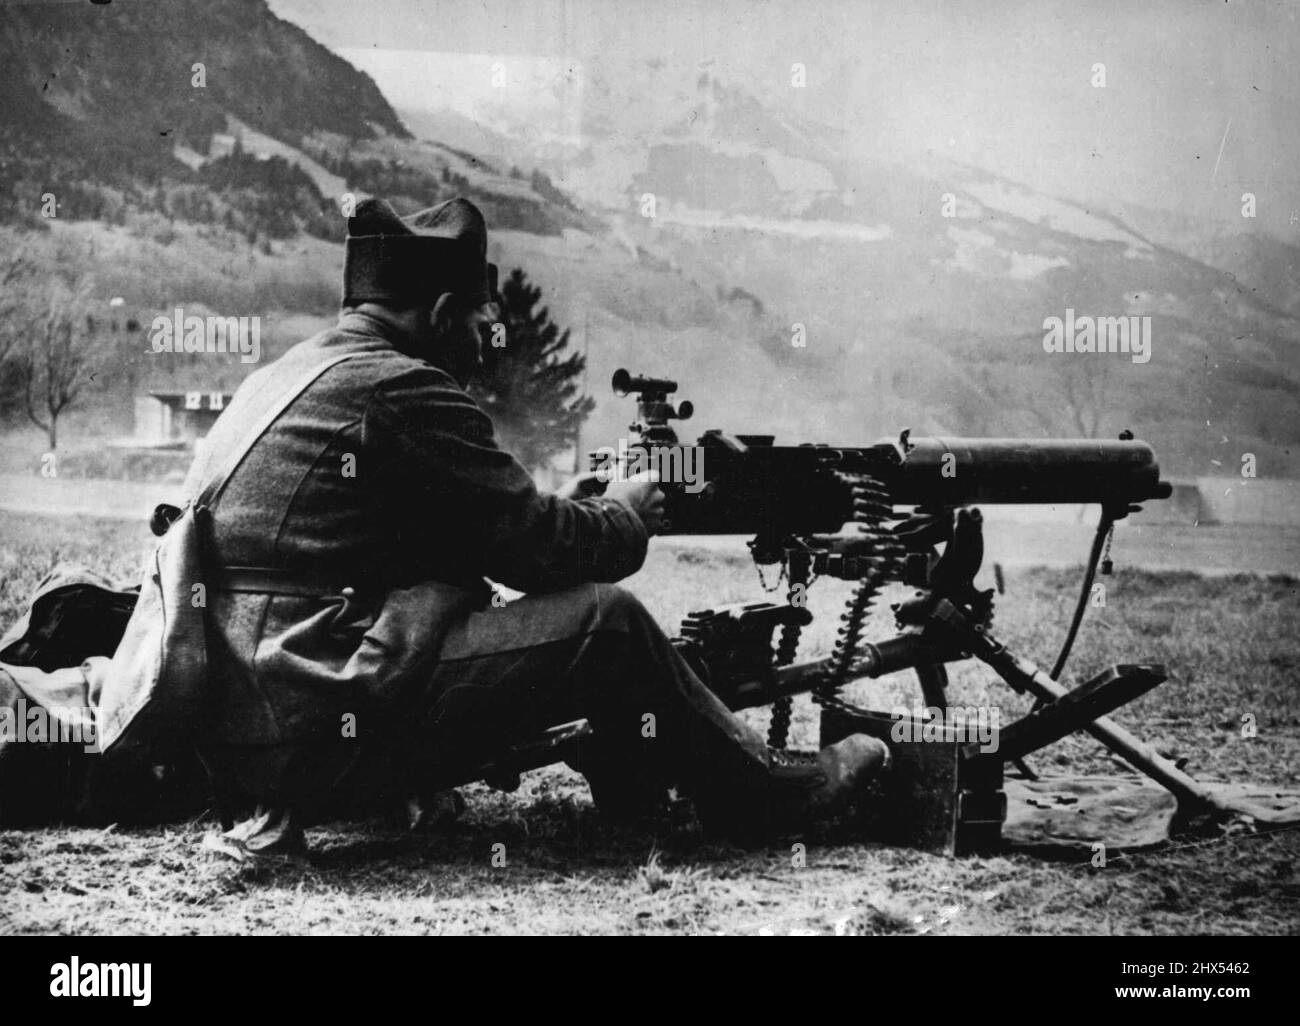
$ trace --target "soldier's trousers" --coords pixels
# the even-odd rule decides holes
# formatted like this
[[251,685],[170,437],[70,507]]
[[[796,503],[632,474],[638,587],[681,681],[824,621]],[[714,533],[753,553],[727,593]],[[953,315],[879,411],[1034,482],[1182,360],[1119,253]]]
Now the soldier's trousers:
[[434,775],[445,766],[476,766],[511,744],[533,737],[547,727],[586,717],[593,727],[593,739],[584,745],[577,767],[587,775],[598,798],[633,797],[676,785],[694,798],[703,815],[748,817],[764,799],[769,755],[762,737],[737,718],[698,678],[642,604],[627,591],[612,585],[592,584],[548,595],[526,596],[498,608],[490,605],[453,624],[444,638],[440,659],[403,735],[408,765],[425,766]]
[[292,809],[302,821],[363,815],[471,778],[473,770],[549,727],[586,717],[594,730],[571,764],[585,774],[601,807],[635,814],[638,806],[674,786],[692,798],[704,822],[741,833],[764,816],[770,797],[769,753],[762,737],[737,718],[705,687],[640,602],[628,592],[613,585],[591,584],[551,594],[522,597],[501,607],[489,605],[450,623],[432,673],[392,699],[382,716],[361,715],[358,740],[341,738],[336,724],[318,740],[260,748],[207,748],[204,761],[227,793],[222,808],[249,808],[253,802]]

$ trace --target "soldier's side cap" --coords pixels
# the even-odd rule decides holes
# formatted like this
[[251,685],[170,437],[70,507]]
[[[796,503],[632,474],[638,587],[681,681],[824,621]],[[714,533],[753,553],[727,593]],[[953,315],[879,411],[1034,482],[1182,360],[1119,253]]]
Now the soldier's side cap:
[[360,202],[349,221],[345,252],[343,300],[345,306],[371,300],[398,306],[430,306],[446,291],[480,304],[494,296],[495,266],[486,263],[487,230],[483,215],[472,202],[458,197],[402,219],[386,200],[372,198]]

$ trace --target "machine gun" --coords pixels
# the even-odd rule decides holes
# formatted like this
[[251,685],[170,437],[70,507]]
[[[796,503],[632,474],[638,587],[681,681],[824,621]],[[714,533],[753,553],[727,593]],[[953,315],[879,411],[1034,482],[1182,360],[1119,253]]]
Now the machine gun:
[[866,496],[878,497],[882,516],[885,506],[938,510],[980,503],[1099,503],[1118,512],[1145,500],[1169,497],[1171,486],[1161,480],[1151,447],[1128,436],[1117,441],[938,438],[912,438],[905,430],[897,441],[859,447],[818,445],[776,446],[771,435],[730,435],[718,430],[705,431],[693,447],[682,446],[670,421],[689,419],[694,409],[688,401],[674,406],[668,397],[678,386],[671,380],[632,376],[621,369],[612,379],[616,394],[637,393],[637,419],[630,427],[634,442],[616,457],[609,449],[593,455],[593,469],[617,474],[612,458],[628,466],[703,468],[704,482],[665,481],[668,534],[753,534],[770,543],[841,529],[845,523],[860,519]]
[[[618,371],[612,380],[616,394],[638,397],[630,444],[592,454],[592,468],[606,477],[655,469],[666,494],[664,534],[753,534],[749,547],[766,587],[762,568],[776,566],[786,585],[785,601],[741,603],[692,611],[674,642],[713,691],[732,709],[771,705],[769,745],[786,746],[794,696],[808,692],[821,711],[822,746],[859,731],[882,737],[895,753],[895,770],[866,802],[864,830],[875,839],[956,853],[997,848],[1006,810],[1002,768],[1010,760],[1032,776],[1024,757],[1081,728],[1175,794],[1184,813],[1223,810],[1213,793],[1106,717],[1109,713],[1166,680],[1162,665],[1117,664],[1070,691],[1056,683],[1069,655],[1116,521],[1141,510],[1140,503],[1170,496],[1150,446],[1126,433],[1117,440],[1042,440],[909,437],[867,446],[776,445],[773,436],[704,431],[694,446],[682,446],[671,422],[691,418],[691,403],[671,401],[677,382]],[[993,589],[979,590],[974,581],[983,561],[982,517],[974,504],[1095,503],[1102,508],[1074,614],[1051,673],[1012,653],[992,635]],[[1032,712],[1001,729],[995,752],[973,742],[960,724],[932,722],[936,711],[946,709],[947,664],[974,657],[992,667],[1012,689],[1038,699]],[[822,575],[854,582],[830,656],[798,662],[801,633],[813,617],[806,605],[807,588]],[[910,670],[916,673],[924,703],[906,724],[898,716],[857,708],[839,695],[851,681]],[[488,782],[512,784],[520,770],[554,761],[589,732],[584,720],[562,726],[481,769]],[[870,643],[864,637],[868,617],[883,588],[896,583],[912,587],[912,597],[896,604],[894,636]],[[939,743],[895,744],[901,727],[905,735]]]

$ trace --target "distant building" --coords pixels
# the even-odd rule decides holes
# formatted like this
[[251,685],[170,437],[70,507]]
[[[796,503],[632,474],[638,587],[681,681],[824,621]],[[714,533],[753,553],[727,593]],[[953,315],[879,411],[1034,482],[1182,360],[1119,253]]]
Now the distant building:
[[212,160],[231,155],[241,145],[236,136],[224,133],[214,133],[211,137],[207,159]]
[[1168,500],[1147,502],[1142,505],[1142,514],[1134,520],[1134,525],[1181,524],[1190,526],[1231,524],[1236,525],[1255,524],[1260,525],[1300,527],[1300,481],[1289,479],[1268,480],[1227,476],[1176,479],[1172,481],[1172,493]]
[[152,391],[146,395],[137,396],[135,403],[135,437],[131,440],[136,446],[166,448],[188,448],[208,433],[219,415],[232,398],[232,393],[217,391],[191,390],[187,391]]

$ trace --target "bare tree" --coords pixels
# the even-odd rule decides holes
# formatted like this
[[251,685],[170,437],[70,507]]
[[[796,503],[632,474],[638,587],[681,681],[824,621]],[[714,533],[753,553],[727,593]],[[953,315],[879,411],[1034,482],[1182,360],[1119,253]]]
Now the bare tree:
[[22,319],[22,302],[19,289],[32,270],[32,265],[25,253],[15,252],[0,258],[0,366],[5,363],[23,336],[19,326]]
[[97,365],[97,355],[94,347],[95,321],[89,312],[88,287],[83,283],[70,288],[51,287],[27,319],[25,337],[16,348],[25,409],[32,422],[46,432],[50,451],[57,449],[59,417],[76,401],[92,378]]
[[1052,390],[1029,401],[1028,407],[1036,419],[1050,435],[1070,435],[1081,438],[1097,438],[1109,406],[1110,362],[1104,359],[1090,360],[1086,358],[1073,360],[1058,360],[1049,379]]
[[[1011,410],[1025,414],[1050,437],[1096,438],[1102,429],[1104,417],[1113,410],[1111,360],[1084,355],[1047,355],[1033,366],[1034,374],[1013,375],[1003,368],[995,371],[987,367],[971,367],[968,373],[969,385],[977,391],[969,405],[988,402],[997,417],[1004,419]],[[1027,346],[1038,343],[1038,336],[1026,336],[1016,341]]]

